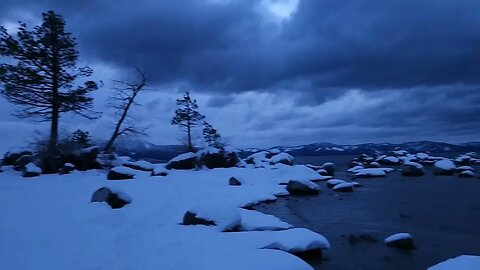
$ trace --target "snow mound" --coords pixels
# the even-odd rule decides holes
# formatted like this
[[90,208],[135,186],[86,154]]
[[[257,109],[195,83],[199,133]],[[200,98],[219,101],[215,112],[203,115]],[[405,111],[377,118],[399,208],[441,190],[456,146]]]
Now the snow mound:
[[239,212],[241,217],[241,231],[254,231],[277,230],[283,230],[288,229],[294,227],[287,223],[282,221],[278,218],[272,215],[265,214],[254,210],[250,210],[239,208]]
[[398,233],[393,235],[392,235],[386,238],[385,240],[385,244],[388,244],[395,241],[406,239],[412,239],[412,236],[408,233]]
[[345,183],[341,183],[334,186],[333,189],[335,191],[352,191],[355,184],[353,183],[343,182]]
[[307,229],[301,228],[293,228],[295,229],[283,230],[285,231],[272,232],[270,233],[275,235],[273,242],[263,247],[269,249],[276,249],[285,251],[291,253],[295,253],[302,252],[315,249],[320,249],[322,250],[330,248],[330,244],[328,240],[322,235],[314,232]]
[[384,177],[386,176],[386,172],[384,168],[365,168],[367,169],[362,169],[358,171],[355,175],[355,177],[363,178],[378,177]]
[[466,255],[462,255],[457,257],[456,257],[440,263],[428,268],[427,270],[476,270],[480,269],[480,256]]
[[31,162],[32,163],[28,163],[25,167],[25,171],[30,173],[34,173],[41,174],[42,172],[41,168],[38,167],[38,166]]

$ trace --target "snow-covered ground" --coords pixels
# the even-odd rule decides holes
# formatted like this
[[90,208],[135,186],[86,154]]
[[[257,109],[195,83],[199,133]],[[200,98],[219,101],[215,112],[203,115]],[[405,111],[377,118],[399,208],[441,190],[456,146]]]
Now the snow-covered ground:
[[[318,179],[318,173],[304,166],[285,166],[280,165],[270,168],[241,168],[188,171],[169,171],[167,176],[150,176],[150,172],[136,171],[134,180],[106,180],[106,172],[94,170],[85,172],[74,172],[68,175],[44,175],[32,178],[22,178],[20,173],[7,168],[0,176],[0,269],[126,269],[277,269],[313,269],[306,262],[287,252],[300,252],[309,249],[325,249],[329,247],[328,241],[321,235],[306,229],[294,228],[275,217],[240,208],[288,194],[284,184],[291,180],[305,181]],[[131,199],[131,203],[119,209],[111,209],[108,204],[101,202],[90,203],[92,193],[104,186],[123,193]],[[203,218],[213,220],[218,226],[180,225],[186,211],[193,211]],[[239,232],[221,232],[232,225],[237,225],[245,231]],[[241,180],[242,186],[228,185],[230,176]]]

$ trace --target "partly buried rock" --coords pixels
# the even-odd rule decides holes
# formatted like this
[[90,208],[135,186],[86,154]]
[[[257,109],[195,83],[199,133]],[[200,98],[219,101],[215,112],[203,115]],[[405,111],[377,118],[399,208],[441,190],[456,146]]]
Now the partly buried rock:
[[18,171],[20,171],[24,170],[26,165],[32,162],[34,162],[34,158],[33,155],[24,155],[20,157],[14,162],[14,169]]
[[434,168],[434,174],[437,175],[453,175],[456,169],[456,166],[453,161],[452,161],[448,159],[444,159],[436,162],[435,161]]
[[384,165],[397,165],[401,162],[399,158],[392,156],[387,156],[378,160],[379,164]]
[[280,153],[275,155],[270,158],[270,164],[278,164],[291,165],[289,166],[293,165],[294,157],[287,153]]
[[105,202],[110,205],[112,209],[116,209],[121,208],[127,204],[131,203],[131,198],[127,195],[121,192],[114,192],[110,189],[106,187],[102,187],[93,193],[91,200],[91,202]]
[[348,181],[337,179],[332,179],[327,181],[327,186],[328,188],[332,188],[337,185],[342,183],[346,183]]
[[475,176],[474,172],[470,170],[466,170],[461,172],[458,174],[458,177],[463,178],[474,178]]
[[472,171],[472,172],[476,170],[473,167],[469,166],[459,166],[461,167],[457,167],[456,170],[457,172],[468,171]]
[[60,174],[68,174],[73,171],[75,170],[75,165],[74,165],[70,163],[65,163],[59,171]]
[[308,181],[300,181],[292,180],[290,181],[289,181],[287,186],[287,190],[290,194],[297,195],[314,195],[319,194],[320,190],[319,186],[312,182]]
[[178,170],[187,170],[194,169],[196,166],[197,160],[197,156],[196,154],[192,152],[188,152],[188,153],[181,154],[172,159],[166,164],[165,168],[169,170],[175,169]]
[[33,153],[29,151],[20,151],[16,152],[7,152],[4,156],[2,163],[3,165],[8,166],[14,166],[16,161],[21,157],[24,156],[29,156],[33,155]]
[[338,184],[333,187],[333,190],[339,192],[353,192],[353,189],[355,185],[354,183],[345,182],[343,183]]
[[197,216],[197,214],[191,211],[187,211],[184,216],[183,219],[182,225],[199,225],[214,226],[216,225],[215,222],[207,219],[202,218]]
[[414,243],[413,238],[409,233],[397,233],[386,238],[385,241],[386,246],[391,247],[402,249],[409,250],[415,249],[416,247]]
[[133,170],[133,169],[121,166],[118,166],[111,169],[110,170],[107,176],[107,179],[110,180],[122,180],[133,179],[135,175],[135,170]]
[[324,175],[333,176],[334,176],[335,172],[335,164],[330,162],[327,162],[322,165],[322,169],[326,170],[326,174]]
[[23,172],[23,177],[34,177],[39,176],[42,172],[42,170],[32,162],[26,165]]
[[234,186],[241,186],[242,184],[237,178],[233,177],[232,176],[229,180],[229,185]]
[[149,162],[144,160],[139,160],[141,161],[134,161],[136,162],[128,161],[123,163],[123,166],[134,169],[134,170],[147,171],[152,171],[154,166],[153,165],[153,164]]
[[425,174],[425,172],[423,167],[424,166],[420,164],[415,162],[405,162],[401,172],[403,176],[421,176]]
[[357,178],[369,178],[386,177],[386,173],[384,169],[382,168],[365,168],[367,169],[362,169],[358,170],[354,176]]
[[366,242],[367,243],[374,243],[378,242],[378,239],[373,236],[373,235],[365,233],[361,233],[363,234],[354,235],[354,234],[349,235],[349,236],[348,240],[350,244],[354,244]]

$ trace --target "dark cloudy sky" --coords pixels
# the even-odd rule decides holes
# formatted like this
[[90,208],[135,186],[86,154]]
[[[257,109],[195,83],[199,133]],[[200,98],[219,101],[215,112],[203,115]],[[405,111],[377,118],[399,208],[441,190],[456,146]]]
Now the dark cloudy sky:
[[[150,141],[163,144],[176,143],[180,132],[169,124],[175,107],[175,99],[188,89],[198,100],[201,110],[212,124],[235,146],[266,146],[278,144],[291,145],[321,141],[338,143],[397,142],[416,140],[437,140],[451,142],[480,141],[480,0],[342,0],[127,0],[43,1],[1,0],[0,5],[0,24],[14,31],[16,21],[22,20],[32,24],[38,23],[41,12],[52,9],[65,16],[68,28],[78,39],[81,62],[95,68],[96,78],[105,80],[105,86],[95,94],[97,108],[105,112],[102,118],[92,123],[66,117],[63,129],[67,131],[77,127],[87,129],[98,136],[106,136],[112,125],[111,113],[105,105],[108,101],[110,80],[128,78],[133,66],[145,70],[151,80],[150,90],[141,100],[144,106],[134,112],[139,122],[149,127]],[[8,114],[14,109],[2,100],[0,120],[8,137],[12,127],[23,134],[42,128],[37,124],[20,123]]]

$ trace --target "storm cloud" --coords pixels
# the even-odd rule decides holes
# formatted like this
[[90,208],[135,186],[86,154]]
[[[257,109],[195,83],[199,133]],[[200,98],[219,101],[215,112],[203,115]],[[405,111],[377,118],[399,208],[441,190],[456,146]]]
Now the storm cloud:
[[[78,39],[81,61],[95,67],[100,65],[105,72],[97,72],[97,76],[122,77],[133,67],[146,70],[157,92],[149,93],[149,103],[137,115],[151,126],[154,134],[166,133],[163,139],[153,136],[156,143],[170,143],[176,135],[168,125],[168,111],[174,108],[174,100],[182,91],[189,90],[197,96],[211,122],[234,144],[241,146],[252,145],[294,144],[321,141],[348,143],[375,141],[402,141],[428,139],[455,142],[477,140],[480,129],[480,18],[480,2],[475,0],[429,0],[407,1],[353,0],[251,0],[107,1],[7,1],[0,2],[0,23],[9,28],[18,20],[37,24],[41,12],[52,9],[65,16],[68,28]],[[146,116],[161,115],[154,120]],[[158,107],[150,101],[158,99]]]

